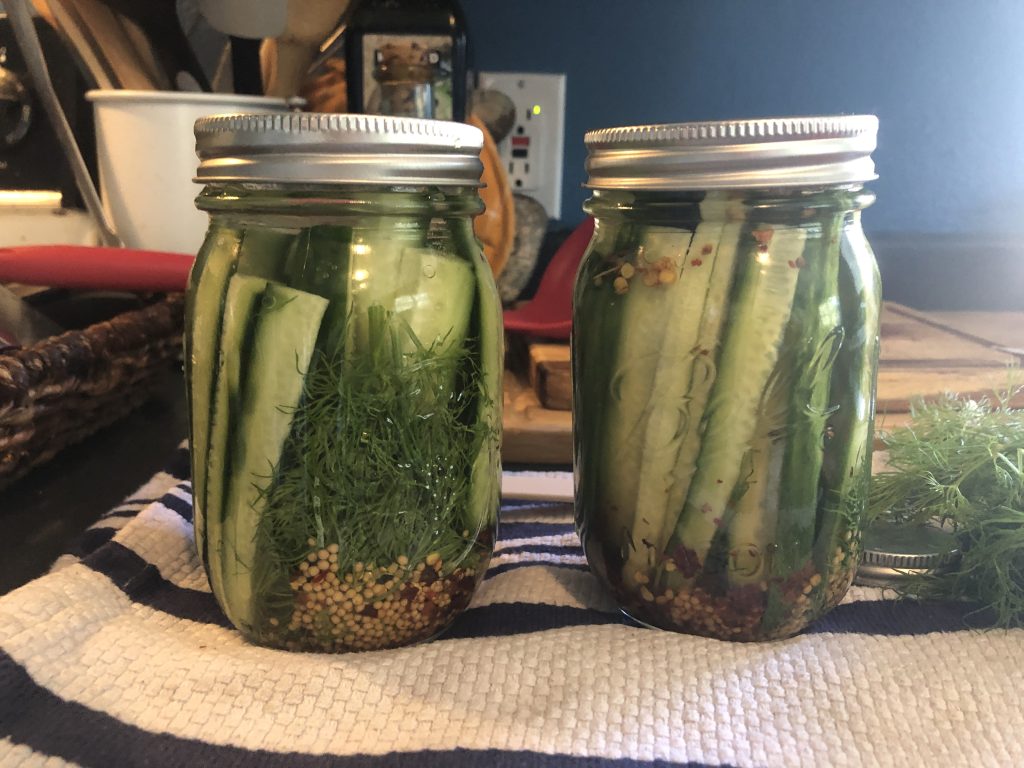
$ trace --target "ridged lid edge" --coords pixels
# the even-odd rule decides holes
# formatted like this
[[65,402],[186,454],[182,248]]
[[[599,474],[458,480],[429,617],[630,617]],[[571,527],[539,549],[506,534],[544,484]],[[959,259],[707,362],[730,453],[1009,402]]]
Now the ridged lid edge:
[[646,146],[663,144],[676,146],[680,144],[719,145],[813,139],[844,139],[877,134],[878,118],[872,115],[840,115],[836,116],[821,116],[692,122],[615,127],[593,130],[585,133],[584,142],[588,148],[612,148],[624,145],[641,144]]
[[275,134],[275,138],[282,139],[281,133],[292,139],[310,138],[341,134],[370,138],[389,139],[398,143],[419,144],[428,143],[432,146],[450,145],[453,149],[478,152],[483,146],[483,133],[477,128],[467,124],[444,121],[374,115],[319,113],[261,113],[218,115],[198,119],[194,127],[197,142],[201,148],[205,138],[227,133],[257,135]]
[[865,550],[862,554],[861,563],[865,565],[902,570],[930,570],[942,567],[955,561],[960,555],[959,550],[955,549],[945,552],[918,554],[902,554]]

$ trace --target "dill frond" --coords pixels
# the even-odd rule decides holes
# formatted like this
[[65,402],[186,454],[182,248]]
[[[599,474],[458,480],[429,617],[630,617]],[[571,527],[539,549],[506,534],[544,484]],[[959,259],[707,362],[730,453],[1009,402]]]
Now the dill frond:
[[889,452],[889,470],[873,478],[868,511],[869,520],[882,520],[904,526],[916,526],[929,522],[949,526],[957,535],[963,555],[960,566],[950,573],[913,579],[902,592],[922,598],[967,600],[992,613],[996,626],[1006,627],[1024,624],[1024,410],[1009,407],[1017,390],[1011,390],[994,400],[964,400],[951,395],[933,403],[915,403],[910,424],[882,437]]
[[479,367],[467,346],[449,347],[442,340],[425,349],[404,320],[377,304],[367,311],[367,344],[357,352],[320,353],[313,359],[282,457],[262,491],[267,503],[257,531],[259,589],[268,614],[290,610],[295,600],[289,588],[289,576],[309,552],[311,538],[321,547],[329,542],[339,544],[338,562],[341,572],[348,572],[356,562],[386,564],[404,556],[413,562],[422,561],[430,552],[438,552],[445,562],[458,563],[474,550],[479,532],[466,521],[478,518],[468,513],[472,465],[487,440],[494,439],[493,429],[476,418],[479,399],[493,396],[482,388]]

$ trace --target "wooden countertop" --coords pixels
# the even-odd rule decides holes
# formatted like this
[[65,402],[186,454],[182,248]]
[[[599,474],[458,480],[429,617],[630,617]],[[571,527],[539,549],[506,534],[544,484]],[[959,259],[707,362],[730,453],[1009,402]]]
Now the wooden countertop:
[[[1024,313],[970,312],[926,313],[897,304],[885,303],[882,316],[882,343],[878,382],[877,427],[883,431],[907,422],[911,400],[918,397],[935,398],[948,391],[971,396],[985,396],[1005,387],[1009,381],[1009,368],[1024,362]],[[503,457],[506,462],[546,464],[567,464],[571,462],[571,433],[569,355],[566,344],[528,344],[519,343],[520,354],[510,354],[513,370],[507,371],[504,398],[504,438]]]

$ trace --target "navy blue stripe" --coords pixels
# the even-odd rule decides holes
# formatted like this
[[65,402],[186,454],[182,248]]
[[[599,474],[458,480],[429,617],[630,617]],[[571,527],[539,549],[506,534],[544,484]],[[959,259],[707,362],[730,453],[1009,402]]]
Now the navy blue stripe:
[[147,506],[154,503],[159,503],[176,513],[188,522],[192,522],[193,510],[191,502],[169,493],[159,498],[145,501],[126,502],[126,504],[140,504],[144,506],[136,509],[124,509],[116,508],[104,514],[101,519],[117,517],[122,518],[135,517]]
[[618,612],[610,613],[593,609],[532,603],[502,603],[476,608],[470,608],[457,618],[451,628],[444,633],[443,639],[471,638],[508,636],[574,626],[593,626],[626,623],[624,616]]
[[117,529],[99,527],[86,529],[78,539],[73,546],[67,553],[79,558],[83,558],[98,550],[110,541],[117,532]]
[[192,522],[193,518],[193,509],[191,501],[183,499],[171,493],[168,493],[159,499],[159,503],[178,514],[188,522]]
[[491,566],[486,573],[484,579],[486,580],[510,571],[525,567],[547,567],[580,571],[588,571],[589,567],[584,563],[558,563],[547,561],[541,561],[527,560],[522,561]]
[[186,480],[191,478],[190,455],[188,448],[178,448],[165,466],[164,471],[176,478]]
[[246,766],[265,768],[454,768],[485,766],[492,768],[665,768],[698,764],[557,755],[521,751],[455,749],[447,751],[432,750],[380,755],[329,756],[298,753],[280,753],[211,744],[162,733],[154,733],[120,721],[110,715],[61,698],[33,681],[29,674],[9,655],[0,650],[0,734],[43,755],[54,756],[86,766],[146,766],[150,768],[190,768],[213,765],[231,768]]
[[523,522],[513,522],[509,523],[501,521],[499,525],[499,542],[503,540],[525,538],[571,534],[575,532],[575,526],[571,523]]
[[134,497],[125,500],[118,506],[137,505],[146,506],[160,499],[155,498],[150,498]]
[[[166,494],[157,498],[135,498],[127,500],[102,515],[101,518],[116,517],[128,517],[136,515],[145,507],[156,502],[164,503],[164,499],[173,494]],[[174,496],[175,500],[184,506],[174,509],[185,519],[191,521],[192,517],[192,506],[191,501]],[[192,490],[190,482],[184,481],[177,484],[175,489],[191,495]],[[122,509],[129,505],[138,507],[131,509]],[[170,507],[170,503],[164,505]]]
[[117,508],[104,514],[101,518],[101,520],[112,518],[128,518],[136,516],[141,512],[141,508],[137,509],[124,510]]
[[[117,542],[111,541],[84,560],[84,564],[106,576],[133,601],[179,618],[231,628],[211,594],[178,586],[164,579],[157,568]],[[454,628],[444,636],[455,638],[512,635],[568,626],[597,625],[623,622],[620,613],[611,614],[591,609],[541,604],[503,603],[469,610],[459,617]]]
[[[839,606],[808,629],[809,633],[869,634],[887,636],[911,636],[936,632],[959,631],[993,626],[995,617],[968,604],[885,600],[881,601],[860,601]],[[133,601],[179,618],[226,627],[231,627],[210,593],[180,587],[162,578],[157,568],[117,542],[109,540],[82,560],[84,564],[105,575]],[[516,604],[496,605],[470,610],[468,623],[447,636],[458,637],[519,634],[566,626],[620,622],[620,616],[584,608],[560,607],[543,604]],[[489,569],[486,579],[519,567],[535,566],[582,571],[588,570],[585,564],[558,564],[527,561],[502,565]],[[96,529],[96,536],[113,535],[112,529]],[[523,618],[531,610],[533,618]]]
[[504,555],[524,553],[550,554],[561,556],[583,556],[583,551],[578,541],[570,544],[561,545],[547,544],[524,544],[513,546],[503,546],[499,540],[495,553],[497,555]]
[[502,513],[506,514],[515,512],[538,511],[557,513],[572,512],[573,507],[572,502],[562,501],[524,500],[518,500],[513,497],[503,497],[502,504]]
[[953,632],[995,626],[995,616],[989,612],[979,611],[976,606],[966,603],[942,602],[925,602],[909,600],[860,601],[840,605],[814,623],[805,631],[810,634],[833,633],[861,633],[885,636],[910,636],[938,632]]
[[230,624],[218,606],[212,594],[178,586],[164,579],[157,568],[132,551],[115,541],[111,541],[83,560],[84,564],[107,577],[133,601],[179,618],[231,628]]

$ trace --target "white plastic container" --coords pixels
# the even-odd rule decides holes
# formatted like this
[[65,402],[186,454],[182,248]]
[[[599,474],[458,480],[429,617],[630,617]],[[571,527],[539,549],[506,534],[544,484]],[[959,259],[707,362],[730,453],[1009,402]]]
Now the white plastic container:
[[208,222],[208,215],[195,209],[194,200],[199,190],[192,180],[196,164],[193,125],[198,118],[216,114],[239,113],[287,112],[286,100],[254,96],[184,92],[114,90],[92,90],[85,95],[94,105],[97,156],[103,202],[117,232],[128,248],[196,254],[203,241]]

